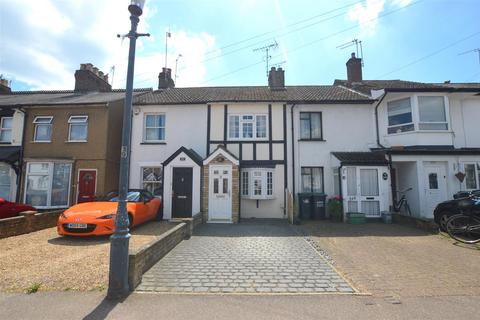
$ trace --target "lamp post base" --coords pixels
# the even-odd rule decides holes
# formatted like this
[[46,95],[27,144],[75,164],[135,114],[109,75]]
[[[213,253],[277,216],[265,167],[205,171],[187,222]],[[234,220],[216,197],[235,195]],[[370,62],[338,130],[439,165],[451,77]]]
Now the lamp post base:
[[129,247],[130,234],[128,232],[119,234],[115,233],[110,237],[111,246],[110,247],[110,263],[109,286],[107,294],[107,299],[112,300],[118,300],[126,297],[130,293],[128,281]]

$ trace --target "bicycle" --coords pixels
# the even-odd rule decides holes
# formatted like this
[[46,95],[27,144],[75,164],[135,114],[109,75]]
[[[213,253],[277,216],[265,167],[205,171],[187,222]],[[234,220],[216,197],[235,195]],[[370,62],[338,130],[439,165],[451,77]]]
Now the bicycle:
[[474,206],[480,205],[480,199],[467,199],[459,202],[459,207],[462,208],[460,211],[462,213],[451,216],[446,223],[446,228],[448,233],[450,237],[460,242],[467,244],[474,244],[480,242],[480,218],[472,209],[468,213],[464,213],[463,211]]
[[393,203],[393,208],[396,212],[400,212],[403,206],[410,217],[412,215],[411,212],[406,196],[406,194],[407,192],[412,190],[413,188],[409,187],[411,188],[409,188],[402,190],[397,190],[396,192],[401,195],[400,199],[397,201],[394,200]]

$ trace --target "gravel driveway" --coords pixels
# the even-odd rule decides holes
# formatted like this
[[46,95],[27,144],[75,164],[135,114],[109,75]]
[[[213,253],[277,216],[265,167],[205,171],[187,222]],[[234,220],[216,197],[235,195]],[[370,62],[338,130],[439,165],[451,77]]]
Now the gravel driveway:
[[[108,285],[109,243],[108,237],[82,238],[61,237],[57,235],[56,228],[50,228],[28,234],[8,238],[0,239],[0,291],[24,291],[35,282],[41,284],[40,290],[102,290]],[[165,222],[150,222],[132,230],[132,236],[130,240],[130,248],[138,248],[176,225]]]

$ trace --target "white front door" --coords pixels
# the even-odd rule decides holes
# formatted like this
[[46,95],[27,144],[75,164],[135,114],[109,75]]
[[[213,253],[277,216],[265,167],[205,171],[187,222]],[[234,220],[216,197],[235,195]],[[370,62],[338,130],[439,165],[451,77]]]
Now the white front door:
[[223,165],[211,165],[209,172],[209,209],[208,213],[210,222],[230,222],[232,217],[232,196],[231,192],[232,186],[232,167]]
[[426,194],[425,209],[425,217],[429,218],[433,218],[433,212],[436,206],[441,202],[447,200],[446,189],[446,180],[445,165],[427,165],[424,167],[425,171],[425,190]]
[[342,176],[343,185],[342,183],[344,199],[344,207],[346,212],[358,212],[365,213],[366,217],[375,218],[381,217],[381,208],[384,208],[386,204],[385,193],[380,190],[382,184],[383,168],[377,167],[345,167]]

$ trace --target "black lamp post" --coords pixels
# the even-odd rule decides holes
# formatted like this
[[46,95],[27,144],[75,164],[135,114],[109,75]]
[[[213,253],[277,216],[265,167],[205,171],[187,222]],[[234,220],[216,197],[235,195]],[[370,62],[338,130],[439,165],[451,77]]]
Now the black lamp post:
[[136,39],[140,36],[149,36],[149,34],[140,34],[136,32],[139,19],[143,12],[143,7],[146,0],[131,0],[128,10],[131,14],[130,18],[131,22],[131,28],[129,32],[125,37],[130,38],[125,100],[123,114],[122,142],[119,181],[118,207],[115,222],[115,231],[111,237],[110,258],[109,286],[107,296],[110,299],[119,299],[127,296],[129,292],[128,275],[128,255],[130,234],[129,233],[129,222],[127,210],[127,198],[129,182],[129,168],[131,137],[132,102],[133,90],[134,63],[135,55]]

